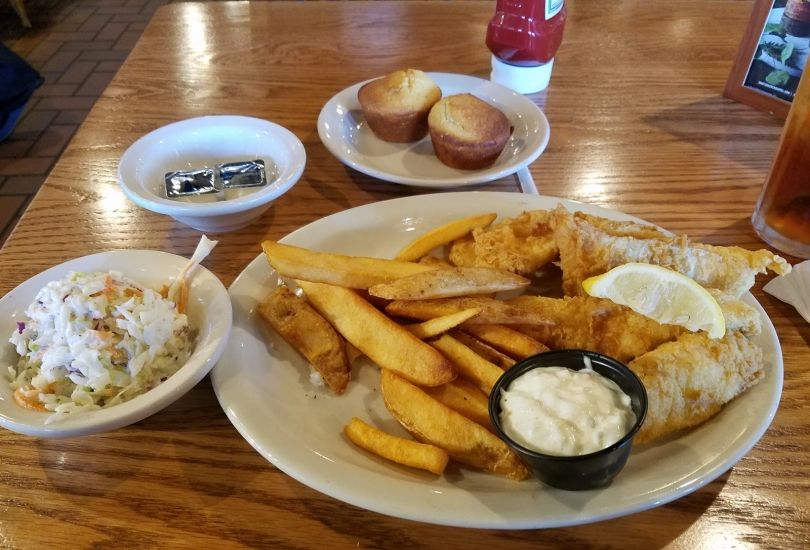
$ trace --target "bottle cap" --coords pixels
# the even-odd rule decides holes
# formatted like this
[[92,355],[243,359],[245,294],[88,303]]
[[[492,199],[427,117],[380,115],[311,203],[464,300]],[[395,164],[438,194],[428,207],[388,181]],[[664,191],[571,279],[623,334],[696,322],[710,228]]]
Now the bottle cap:
[[489,80],[510,88],[519,93],[524,94],[529,94],[539,92],[543,90],[548,86],[551,75],[553,63],[553,57],[548,63],[532,67],[512,65],[504,62],[493,54],[491,61],[492,69]]

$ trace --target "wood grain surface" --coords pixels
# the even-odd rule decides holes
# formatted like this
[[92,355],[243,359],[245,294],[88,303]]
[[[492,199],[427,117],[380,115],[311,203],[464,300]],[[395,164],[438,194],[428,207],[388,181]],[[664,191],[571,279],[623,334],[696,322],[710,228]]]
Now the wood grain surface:
[[[596,524],[541,531],[502,531],[441,527],[387,517],[348,505],[316,492],[271,466],[236,432],[217,403],[208,378],[166,410],[134,425],[106,434],[69,440],[43,440],[0,431],[0,546],[11,548],[210,548],[233,547],[305,548],[474,548],[801,548],[810,545],[809,489],[810,328],[791,307],[761,292],[761,280],[753,291],[773,321],[783,346],[785,377],[781,406],[770,428],[758,445],[731,470],[689,496],[645,512]],[[315,124],[320,108],[333,94],[356,82],[407,66],[487,77],[490,63],[483,36],[494,2],[304,2],[173,4],[160,9],[117,76],[102,95],[0,254],[0,295],[46,268],[85,254],[119,248],[157,249],[188,256],[201,233],[133,205],[116,185],[116,166],[123,151],[142,134],[179,119],[208,114],[241,114],[272,120],[292,130],[306,146],[309,161],[301,181],[252,226],[223,236],[206,265],[228,285],[258,253],[261,239],[280,237],[316,219],[358,205],[427,191],[378,181],[345,167],[320,144]],[[544,110],[553,128],[549,147],[530,169],[542,193],[618,209],[707,243],[763,248],[748,222],[780,134],[781,122],[721,95],[753,4],[726,0],[621,1],[568,0],[569,19],[548,91],[531,97]],[[479,189],[518,192],[517,180],[510,176]]]

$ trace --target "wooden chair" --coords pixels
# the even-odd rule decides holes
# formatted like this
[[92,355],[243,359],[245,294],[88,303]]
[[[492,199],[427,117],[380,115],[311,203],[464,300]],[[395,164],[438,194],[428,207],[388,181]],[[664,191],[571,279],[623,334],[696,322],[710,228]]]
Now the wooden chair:
[[18,15],[22,23],[25,28],[31,28],[32,26],[30,21],[27,15],[24,4],[24,0],[10,0],[12,6]]

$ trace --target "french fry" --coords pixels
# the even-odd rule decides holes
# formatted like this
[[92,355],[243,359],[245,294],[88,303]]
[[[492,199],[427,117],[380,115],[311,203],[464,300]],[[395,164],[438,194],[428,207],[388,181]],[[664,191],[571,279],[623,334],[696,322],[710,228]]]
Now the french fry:
[[349,424],[344,427],[344,433],[352,443],[376,455],[399,464],[429,471],[437,475],[442,474],[449,460],[449,456],[446,451],[434,445],[416,442],[392,435],[371,426],[367,424],[358,418],[354,417]]
[[460,378],[440,386],[428,388],[422,388],[426,393],[438,401],[494,433],[494,429],[489,416],[489,406],[487,396],[473,384]]
[[448,331],[463,323],[476,315],[480,312],[480,308],[471,308],[465,310],[432,319],[418,324],[410,325],[405,325],[404,328],[421,340],[435,337]]
[[514,329],[499,324],[470,324],[464,326],[462,330],[508,355],[517,359],[523,359],[542,352],[549,351],[547,346],[525,334]]
[[[493,347],[464,332],[457,330],[453,330],[450,334],[460,342],[488,361],[496,365],[505,370],[515,365],[516,361]],[[347,343],[347,354],[348,352],[348,341]]]
[[427,265],[401,261],[341,255],[314,251],[268,240],[261,244],[269,264],[282,276],[301,280],[331,284],[348,288],[365,289],[371,286],[392,281],[405,276],[434,269]]
[[425,233],[409,244],[397,254],[396,259],[404,261],[414,261],[428,254],[431,250],[449,243],[470,233],[473,229],[487,226],[498,217],[496,213],[486,213],[488,214],[477,215],[455,220]]
[[350,364],[347,358],[342,338],[329,323],[304,300],[296,295],[285,285],[281,285],[264,299],[258,308],[259,316],[280,334],[282,338],[306,358],[312,366],[322,377],[330,389],[338,395],[344,392],[350,380]]
[[465,309],[476,307],[481,308],[481,313],[469,320],[467,324],[516,324],[547,325],[551,324],[550,318],[541,311],[528,305],[507,303],[493,298],[483,297],[458,297],[432,300],[396,300],[386,306],[386,312],[391,315],[420,320],[425,320],[449,314]]
[[521,289],[529,285],[529,280],[509,272],[486,267],[465,267],[461,268],[438,269],[406,276],[391,282],[372,286],[368,290],[370,295],[393,300],[418,300],[487,294],[497,292]]
[[488,396],[492,388],[504,371],[496,365],[488,361],[448,334],[444,334],[431,344],[455,364],[459,374],[474,384]]
[[326,284],[298,281],[299,286],[305,291],[308,300],[335,328],[345,338],[380,367],[393,370],[408,380],[420,385],[435,386],[451,381],[456,377],[456,371],[452,363],[436,350],[416,337],[380,312],[351,289]]
[[386,406],[393,416],[410,432],[418,439],[442,448],[455,460],[464,464],[502,475],[515,480],[525,479],[529,474],[525,466],[515,454],[503,441],[485,428],[439,402],[414,385],[387,369],[383,369],[381,375],[381,392]]

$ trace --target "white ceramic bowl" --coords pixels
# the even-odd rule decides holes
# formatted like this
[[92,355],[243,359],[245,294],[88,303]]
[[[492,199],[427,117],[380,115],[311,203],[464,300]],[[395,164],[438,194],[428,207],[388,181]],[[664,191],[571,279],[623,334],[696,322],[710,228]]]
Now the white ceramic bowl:
[[[302,143],[293,133],[279,125],[262,119],[240,116],[206,116],[181,121],[159,128],[137,140],[122,156],[118,168],[118,181],[128,197],[141,207],[169,216],[200,231],[217,233],[235,230],[252,223],[270,207],[272,201],[290,189],[300,178],[306,162],[306,154]],[[165,197],[165,174],[172,171],[201,169],[225,162],[256,160],[265,160],[269,185],[235,198],[214,202],[189,202]]]
[[232,321],[231,301],[226,289],[215,275],[201,266],[196,267],[189,289],[188,313],[190,325],[198,331],[194,350],[187,363],[165,381],[153,389],[126,402],[104,409],[86,412],[49,424],[44,423],[51,413],[34,411],[21,407],[14,401],[7,374],[7,367],[17,363],[18,356],[8,340],[18,321],[24,320],[24,311],[46,283],[62,278],[72,271],[106,271],[113,269],[146,286],[158,288],[174,279],[187,262],[185,258],[164,252],[141,250],[124,250],[100,253],[71,260],[40,273],[15,288],[0,300],[0,425],[16,432],[39,437],[70,437],[109,431],[141,420],[161,410],[182,396],[200,381],[210,371],[222,354],[230,333]]

